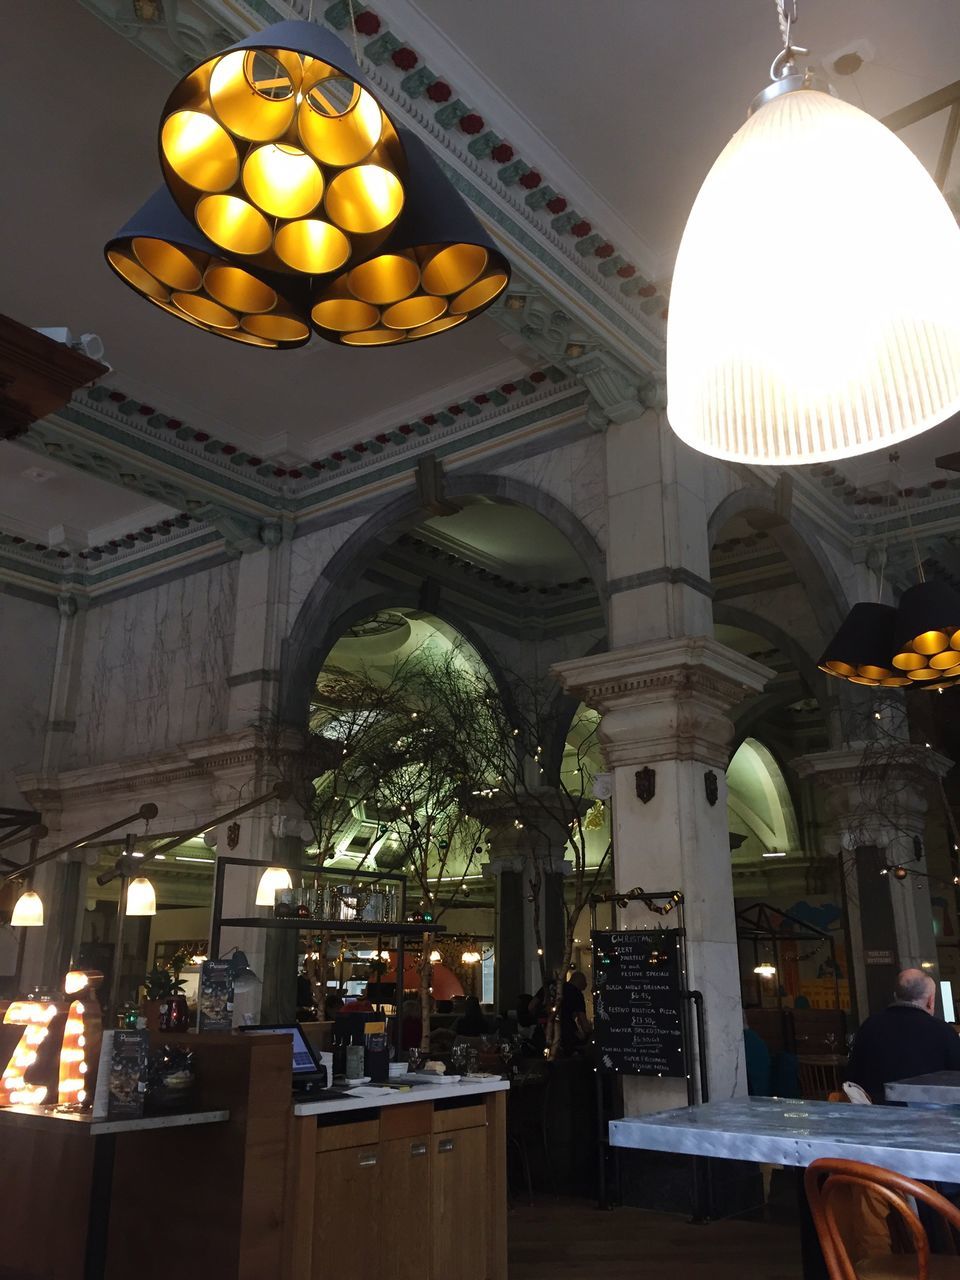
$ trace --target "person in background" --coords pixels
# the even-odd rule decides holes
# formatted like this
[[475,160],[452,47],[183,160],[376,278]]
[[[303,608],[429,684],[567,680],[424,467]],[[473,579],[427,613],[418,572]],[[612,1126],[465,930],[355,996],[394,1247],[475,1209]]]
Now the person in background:
[[333,1018],[342,1008],[344,1003],[341,995],[337,992],[331,992],[326,996],[325,1007],[326,1018]]
[[960,1071],[960,1036],[935,1015],[936,985],[928,975],[919,969],[907,969],[898,974],[893,1003],[884,1010],[868,1017],[856,1034],[847,1072],[848,1078],[865,1089],[875,1103],[884,1103],[884,1084],[944,1070]]
[[402,1005],[401,1044],[401,1050],[419,1049],[421,1044],[423,1031],[420,1002],[418,999],[406,999]]
[[578,971],[570,975],[562,990],[559,1008],[560,1034],[560,1050],[565,1055],[573,1054],[589,1043],[592,1029],[586,1013],[586,1006],[584,994],[587,984],[586,976]]
[[483,1036],[489,1031],[487,1020],[482,1011],[478,998],[474,996],[466,997],[463,1014],[456,1025],[456,1034],[464,1036]]
[[363,992],[355,999],[343,1004],[339,1012],[343,1014],[351,1014],[367,1012],[374,1012],[374,1006],[369,997],[368,989],[364,988]]

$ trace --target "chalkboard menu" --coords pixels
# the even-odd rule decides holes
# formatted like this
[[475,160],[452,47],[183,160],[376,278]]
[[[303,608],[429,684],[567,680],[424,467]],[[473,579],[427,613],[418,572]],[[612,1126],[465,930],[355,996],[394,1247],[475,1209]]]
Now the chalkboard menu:
[[594,1009],[595,1037],[603,1066],[626,1074],[682,1078],[686,1073],[683,1057],[682,1012],[678,930],[651,930],[615,932],[593,931]]

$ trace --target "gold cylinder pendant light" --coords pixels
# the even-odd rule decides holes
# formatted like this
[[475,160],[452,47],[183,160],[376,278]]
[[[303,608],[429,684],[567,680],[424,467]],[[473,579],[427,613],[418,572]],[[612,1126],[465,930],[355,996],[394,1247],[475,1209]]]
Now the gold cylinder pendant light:
[[785,48],[770,71],[774,82],[755,100],[749,117],[718,158],[698,194],[682,238],[672,282],[667,341],[668,420],[687,444],[713,457],[753,464],[799,464],[848,457],[892,444],[935,426],[960,408],[960,227],[940,192],[915,155],[885,125],[835,96],[833,88],[799,68],[786,23]]
[[893,660],[893,633],[898,613],[894,607],[883,603],[861,602],[853,606],[840,628],[827,647],[819,662],[819,669],[832,676],[844,679],[852,683],[873,687],[908,687],[912,683],[905,673],[895,666]]
[[960,596],[941,581],[923,581],[906,590],[900,602],[893,631],[893,665],[916,686],[932,689],[948,688],[960,680]]
[[367,347],[391,346],[426,338],[456,327],[481,313],[503,292],[510,278],[510,266],[460,195],[455,192],[420,139],[401,128],[400,133],[408,163],[409,187],[407,203],[395,230],[377,253],[318,288],[311,313],[316,332],[329,340],[346,346]]
[[291,21],[275,24],[203,62],[177,85],[162,111],[159,142],[163,174],[181,210],[220,249],[270,270],[315,276],[331,273],[372,252],[389,233],[400,214],[405,201],[405,160],[395,127],[372,93],[362,85],[362,72],[344,45],[328,31],[310,22]]
[[246,264],[230,260],[183,216],[165,187],[157,191],[104,248],[107,262],[127,285],[168,314],[215,335],[248,346],[273,349],[303,346],[311,337],[302,285],[294,278],[253,269]]

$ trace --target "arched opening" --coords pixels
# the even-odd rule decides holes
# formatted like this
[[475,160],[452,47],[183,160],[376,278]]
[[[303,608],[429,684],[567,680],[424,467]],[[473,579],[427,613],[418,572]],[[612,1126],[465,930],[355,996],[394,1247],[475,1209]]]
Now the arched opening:
[[605,578],[603,556],[591,534],[574,514],[546,492],[509,477],[456,473],[443,476],[441,491],[429,498],[412,491],[389,503],[363,523],[328,561],[303,602],[284,650],[281,713],[285,723],[302,725],[320,666],[346,626],[383,608],[400,606],[429,612],[467,636],[496,673],[503,655],[509,668],[524,664],[542,673],[558,658],[586,652],[605,635]]

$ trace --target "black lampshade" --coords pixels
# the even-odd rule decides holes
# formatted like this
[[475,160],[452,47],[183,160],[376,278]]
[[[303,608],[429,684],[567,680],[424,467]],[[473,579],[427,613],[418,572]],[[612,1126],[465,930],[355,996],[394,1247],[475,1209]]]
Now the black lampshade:
[[363,80],[363,74],[345,45],[326,29],[310,22],[286,21],[272,25],[203,61],[176,85],[161,113],[159,147],[164,177],[181,210],[220,248],[268,269],[322,276],[369,255],[388,235],[405,205],[405,161],[395,126]]
[[377,252],[325,284],[315,293],[311,316],[317,333],[331,341],[352,346],[383,346],[419,339],[459,325],[479,314],[505,289],[510,277],[509,264],[471,210],[440,169],[426,145],[403,128],[400,133],[408,165],[407,204],[392,234]]
[[960,598],[954,590],[940,580],[921,582],[905,591],[899,604],[893,634],[893,665],[914,683],[936,687],[960,676]]
[[894,627],[898,613],[893,606],[880,603],[862,602],[854,605],[836,634],[828,645],[818,665],[825,673],[859,684],[871,686],[905,687],[911,684],[905,673],[895,669],[892,662]]
[[218,336],[254,346],[274,349],[301,346],[311,338],[303,287],[295,278],[255,270],[226,256],[185,218],[166,188],[160,188],[104,247],[108,264],[136,292],[174,316]]

